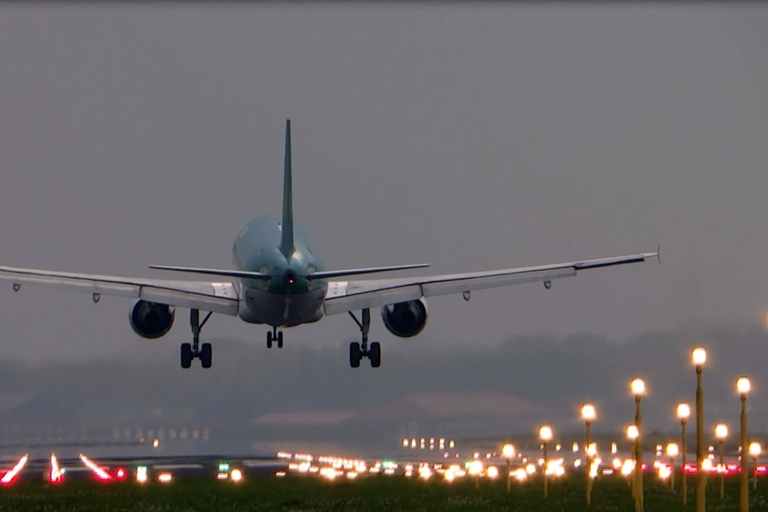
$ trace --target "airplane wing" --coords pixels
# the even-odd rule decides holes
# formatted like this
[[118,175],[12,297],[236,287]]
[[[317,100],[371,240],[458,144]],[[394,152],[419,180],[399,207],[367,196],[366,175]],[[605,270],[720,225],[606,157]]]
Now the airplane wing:
[[426,297],[450,294],[532,282],[542,282],[549,286],[554,279],[576,276],[578,271],[646,261],[647,259],[660,256],[657,252],[539,266],[525,267],[467,273],[405,278],[329,282],[327,295],[324,304],[325,315],[330,315],[418,299]]
[[97,302],[102,295],[137,299],[235,316],[238,312],[239,299],[237,289],[232,282],[161,280],[62,272],[0,266],[0,281],[11,282],[14,291],[18,291],[23,284],[31,284],[93,293],[93,300]]

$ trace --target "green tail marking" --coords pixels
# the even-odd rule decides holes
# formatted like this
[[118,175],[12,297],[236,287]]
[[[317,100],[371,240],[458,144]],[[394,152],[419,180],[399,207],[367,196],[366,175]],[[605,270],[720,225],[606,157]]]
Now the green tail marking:
[[294,250],[293,216],[292,203],[292,186],[291,143],[290,118],[286,120],[285,143],[284,176],[282,223],[282,234],[280,246],[281,253],[288,259]]

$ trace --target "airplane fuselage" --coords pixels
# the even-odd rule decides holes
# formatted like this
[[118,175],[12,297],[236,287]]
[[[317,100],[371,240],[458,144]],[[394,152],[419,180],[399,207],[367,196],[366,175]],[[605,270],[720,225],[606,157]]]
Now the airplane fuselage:
[[310,238],[300,224],[294,221],[294,249],[287,258],[280,250],[282,232],[281,215],[265,215],[251,219],[235,238],[232,251],[233,263],[236,269],[264,273],[273,276],[268,280],[239,279],[241,302],[238,313],[240,318],[249,323],[270,325],[274,327],[289,327],[318,321],[323,315],[323,303],[327,290],[327,283],[324,279],[309,280],[303,277],[324,269],[323,263],[314,251]]

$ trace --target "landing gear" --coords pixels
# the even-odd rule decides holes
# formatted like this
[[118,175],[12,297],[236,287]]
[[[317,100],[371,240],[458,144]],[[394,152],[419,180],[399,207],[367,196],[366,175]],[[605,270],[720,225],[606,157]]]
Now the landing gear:
[[272,348],[273,342],[276,342],[278,348],[283,348],[283,335],[282,331],[278,331],[277,327],[273,327],[273,330],[267,332],[267,348]]
[[200,331],[211,315],[209,311],[201,323],[199,319],[199,310],[193,308],[190,312],[190,323],[193,335],[193,343],[184,343],[181,345],[180,356],[181,367],[186,369],[191,367],[192,361],[196,358],[201,359],[201,366],[206,369],[212,367],[212,347],[210,343],[206,343],[200,344]]
[[351,368],[358,368],[362,358],[367,357],[370,361],[372,368],[378,368],[381,363],[381,350],[379,342],[371,342],[369,349],[368,344],[368,335],[370,328],[370,310],[366,308],[362,310],[362,322],[358,321],[357,317],[350,310],[349,314],[358,325],[361,331],[361,342],[351,342],[350,349],[349,355],[350,363]]

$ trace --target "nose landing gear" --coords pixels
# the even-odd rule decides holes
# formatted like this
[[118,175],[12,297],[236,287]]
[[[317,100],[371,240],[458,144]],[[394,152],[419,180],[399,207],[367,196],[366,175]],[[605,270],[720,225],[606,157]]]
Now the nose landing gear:
[[277,331],[277,327],[273,327],[273,330],[267,332],[267,339],[266,343],[268,348],[272,348],[273,342],[275,342],[278,348],[283,348],[283,332],[278,330]]

